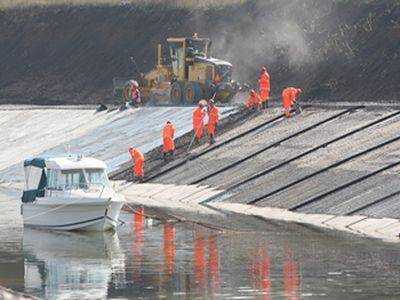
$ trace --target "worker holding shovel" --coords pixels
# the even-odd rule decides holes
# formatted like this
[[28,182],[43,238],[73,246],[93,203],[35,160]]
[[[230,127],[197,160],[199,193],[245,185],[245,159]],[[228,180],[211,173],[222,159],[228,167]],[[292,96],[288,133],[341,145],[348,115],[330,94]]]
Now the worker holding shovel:
[[167,161],[168,157],[168,156],[172,156],[174,155],[175,147],[174,138],[176,130],[174,125],[169,121],[167,121],[163,129],[163,156],[165,161]]
[[139,106],[141,103],[141,97],[140,93],[139,86],[138,82],[134,80],[131,80],[131,92],[130,90],[131,98],[131,103],[129,103],[133,106]]
[[267,71],[266,67],[262,67],[259,79],[259,97],[260,95],[262,109],[264,110],[268,107],[268,103],[270,92],[270,76]]
[[261,110],[261,108],[262,102],[260,97],[256,91],[255,90],[251,90],[249,96],[249,97],[246,102],[245,105],[247,108],[254,110],[254,109]]
[[193,112],[193,116],[192,120],[193,124],[194,137],[197,143],[199,143],[200,142],[203,135],[206,118],[206,110],[205,110],[207,103],[203,103],[206,102],[203,100],[199,102],[198,106]]
[[299,88],[292,87],[288,87],[283,90],[282,95],[283,109],[284,113],[287,118],[291,117],[292,115],[293,109],[295,113],[301,113],[301,109],[297,101],[303,91]]
[[129,150],[129,152],[134,163],[133,170],[133,172],[135,176],[138,180],[139,182],[143,182],[144,174],[144,163],[145,161],[144,156],[140,150],[136,148],[130,147]]
[[213,99],[210,99],[208,103],[208,120],[207,130],[209,137],[209,143],[214,145],[215,141],[215,137],[218,121],[219,123],[219,109],[216,107]]

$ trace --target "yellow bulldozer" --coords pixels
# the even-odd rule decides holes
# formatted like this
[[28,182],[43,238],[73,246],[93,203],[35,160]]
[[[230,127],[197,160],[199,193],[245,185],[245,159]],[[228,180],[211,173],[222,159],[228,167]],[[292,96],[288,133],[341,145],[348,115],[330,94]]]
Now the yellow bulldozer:
[[[207,38],[199,38],[196,33],[191,37],[184,37],[178,38],[172,37],[167,39],[169,57],[163,59],[161,43],[157,48],[157,64],[155,68],[146,74],[142,74],[139,77],[134,79],[138,82],[141,93],[142,102],[147,103],[152,103],[156,105],[188,105],[196,103],[202,99],[208,99],[212,98],[216,101],[226,103],[230,101],[240,88],[238,84],[232,80],[232,64],[222,60],[211,57],[211,40]],[[130,80],[119,80],[114,79],[114,96],[126,102],[130,101]]]

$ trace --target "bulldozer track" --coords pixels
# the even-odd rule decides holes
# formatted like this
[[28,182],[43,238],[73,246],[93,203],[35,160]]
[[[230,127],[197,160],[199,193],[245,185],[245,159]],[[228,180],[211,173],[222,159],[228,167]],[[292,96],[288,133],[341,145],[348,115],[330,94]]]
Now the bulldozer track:
[[283,118],[285,116],[282,114],[277,116],[272,119],[262,123],[247,130],[224,141],[204,150],[199,153],[193,154],[189,157],[173,165],[168,168],[157,173],[145,179],[144,182],[148,182],[167,173],[176,169],[182,166],[188,162],[188,161],[192,161],[203,156],[204,155],[221,147],[226,145],[251,133],[258,130],[263,127]]
[[[231,193],[238,188],[243,185],[249,182],[266,175],[294,161],[304,157],[318,150],[326,147],[332,144],[348,137],[375,125],[385,121],[398,115],[400,115],[400,111],[399,111],[379,119],[362,126],[340,136],[321,144],[306,151],[285,161],[265,170],[256,174],[237,183],[229,187],[225,190],[218,194],[213,196],[206,200],[201,203],[207,203],[217,199],[223,196]],[[352,110],[357,109],[356,107]]]
[[305,133],[337,118],[343,115],[348,113],[357,108],[353,108],[341,112],[328,118],[314,124],[310,126],[281,139],[280,140],[260,149],[249,155],[241,159],[223,167],[192,182],[189,184],[198,184],[203,181],[215,176],[236,166],[262,153],[270,149],[278,146],[282,143],[293,138]]
[[289,211],[295,211],[305,206],[318,201],[326,197],[349,187],[353,185],[363,181],[367,179],[385,171],[393,168],[399,165],[400,165],[400,161],[396,162],[388,165],[375,171],[351,181],[344,184],[340,186],[322,194],[305,201],[299,204],[293,206],[289,208]]
[[328,166],[310,174],[292,182],[287,184],[286,185],[266,194],[263,195],[251,201],[247,202],[247,204],[254,204],[261,201],[265,200],[270,197],[276,194],[296,185],[311,178],[341,165],[361,156],[365,155],[378,149],[393,143],[400,140],[400,136],[395,138],[394,138],[374,146],[363,151],[357,153]]

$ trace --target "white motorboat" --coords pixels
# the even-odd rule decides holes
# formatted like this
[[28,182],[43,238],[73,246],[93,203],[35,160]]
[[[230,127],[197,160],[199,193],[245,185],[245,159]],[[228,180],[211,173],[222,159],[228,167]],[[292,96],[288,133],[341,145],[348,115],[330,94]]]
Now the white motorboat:
[[78,156],[74,157],[44,158],[29,159],[24,161],[25,187],[22,198],[21,212],[23,216],[24,226],[36,227],[57,230],[89,230],[102,231],[116,228],[119,223],[119,214],[124,202],[124,197],[113,190],[107,176],[105,163],[97,159]]

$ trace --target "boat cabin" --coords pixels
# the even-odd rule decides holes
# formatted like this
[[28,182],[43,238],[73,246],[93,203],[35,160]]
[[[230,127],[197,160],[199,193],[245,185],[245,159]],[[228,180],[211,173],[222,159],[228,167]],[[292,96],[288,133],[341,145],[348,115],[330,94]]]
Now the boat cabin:
[[26,203],[35,201],[36,197],[45,197],[49,192],[58,191],[87,190],[95,186],[102,188],[110,186],[106,170],[106,165],[103,161],[96,159],[78,156],[74,157],[44,158],[38,158],[28,159],[24,161],[25,187],[22,197],[22,202]]

